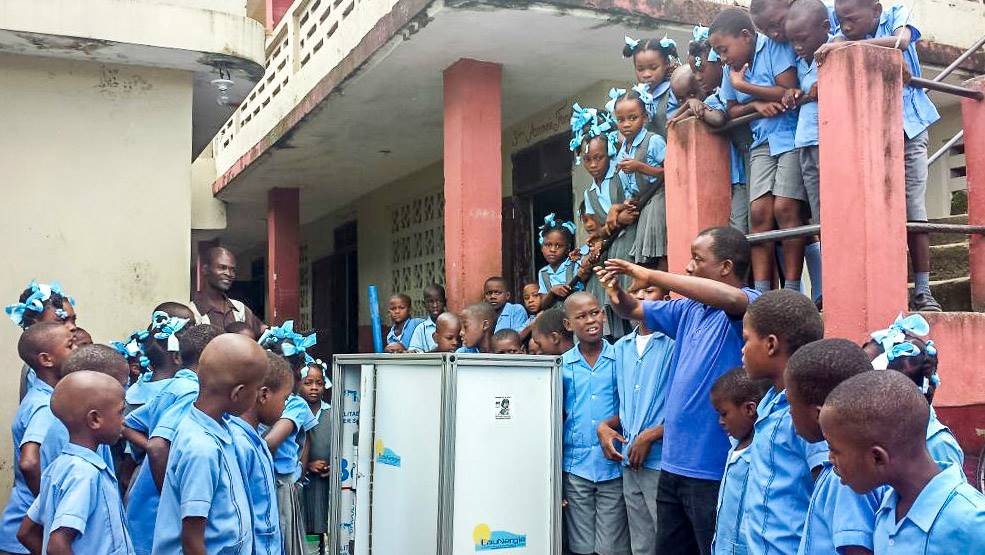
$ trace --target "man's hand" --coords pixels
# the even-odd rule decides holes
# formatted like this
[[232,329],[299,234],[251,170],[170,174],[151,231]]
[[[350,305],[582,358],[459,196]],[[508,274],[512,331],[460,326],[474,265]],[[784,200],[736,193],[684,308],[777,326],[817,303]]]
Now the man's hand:
[[567,297],[571,294],[572,290],[566,283],[562,285],[556,285],[550,289],[550,293],[554,295],[556,298],[563,299]]
[[623,457],[619,449],[616,448],[614,444],[615,441],[625,444],[627,441],[624,437],[611,427],[605,422],[601,422],[597,428],[597,434],[604,454],[607,459],[618,462],[622,461]]
[[619,259],[607,259],[604,264],[604,268],[597,273],[601,282],[608,287],[618,287],[618,276],[623,275],[629,276],[633,281],[630,290],[633,290],[646,283],[649,270],[641,266]]

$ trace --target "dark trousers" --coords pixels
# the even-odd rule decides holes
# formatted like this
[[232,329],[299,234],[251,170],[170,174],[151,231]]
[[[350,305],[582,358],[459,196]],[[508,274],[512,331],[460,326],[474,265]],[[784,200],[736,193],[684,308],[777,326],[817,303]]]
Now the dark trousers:
[[716,507],[720,481],[694,478],[679,475],[663,470],[661,474],[657,494],[657,534],[656,539],[657,553],[664,555],[710,555],[716,524]]

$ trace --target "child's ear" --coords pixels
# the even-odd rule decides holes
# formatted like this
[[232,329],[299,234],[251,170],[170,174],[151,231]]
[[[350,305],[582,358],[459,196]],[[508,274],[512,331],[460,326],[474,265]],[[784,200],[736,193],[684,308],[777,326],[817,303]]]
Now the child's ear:
[[170,355],[172,359],[175,366],[179,367],[179,368],[183,366],[183,361],[181,356],[180,353],[176,352],[171,352]]
[[102,417],[97,410],[94,409],[87,412],[85,416],[85,425],[91,430],[95,430],[100,428],[102,424]]
[[767,354],[770,356],[776,355],[778,351],[779,341],[776,335],[770,335],[766,336],[766,346]]
[[883,6],[878,2],[874,2],[873,5],[874,18],[877,22],[879,20],[883,10]]
[[245,384],[238,384],[229,392],[229,399],[234,402],[239,400],[245,389]]
[[42,352],[37,355],[36,360],[38,365],[43,368],[52,368],[54,365],[54,360],[50,353]]
[[261,386],[258,391],[257,400],[257,405],[263,405],[269,400],[273,393],[269,387],[265,386]]
[[[563,324],[565,328],[566,331],[573,332],[573,329],[570,321],[567,317],[563,319]],[[555,333],[557,332],[552,332]]]
[[881,446],[875,445],[870,448],[869,456],[877,471],[884,472],[890,463],[890,454]]
[[742,411],[744,415],[748,418],[755,420],[757,416],[758,403],[752,401],[748,401],[742,404]]
[[734,272],[734,262],[730,259],[726,259],[721,266],[720,276],[724,277],[729,275]]

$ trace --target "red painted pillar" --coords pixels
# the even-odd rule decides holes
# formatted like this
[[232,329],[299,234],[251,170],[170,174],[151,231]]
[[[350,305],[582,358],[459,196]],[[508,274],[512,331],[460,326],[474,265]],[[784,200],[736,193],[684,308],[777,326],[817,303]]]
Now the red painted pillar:
[[819,72],[819,131],[824,283],[823,288],[826,335],[860,341],[871,331],[882,328],[907,306],[906,220],[903,151],[901,54],[898,50],[864,45],[854,45],[829,53]]
[[205,281],[203,266],[209,262],[205,259],[210,249],[219,246],[220,242],[218,238],[205,241],[199,241],[197,247],[195,286],[195,291],[200,292]]
[[669,127],[665,171],[666,203],[668,243],[668,267],[671,272],[683,273],[691,257],[690,246],[697,234],[708,227],[728,225],[731,205],[729,154],[728,141],[725,135],[714,133],[703,123],[693,117]]
[[290,8],[293,0],[266,0],[266,26],[268,31],[274,29]]
[[[964,134],[968,203],[969,225],[985,225],[985,101],[962,98],[961,105]],[[985,237],[971,234],[969,250],[970,282],[972,311],[985,311]],[[965,83],[965,86],[985,91],[985,78],[979,77]]]
[[458,310],[481,299],[484,281],[488,278],[502,274],[502,245],[501,212],[502,197],[501,124],[501,65],[468,59],[460,59],[444,71],[444,193],[445,201],[444,224],[445,264],[447,299],[451,309]]
[[300,313],[299,287],[300,243],[299,208],[299,190],[292,188],[273,188],[268,193],[267,230],[268,245],[266,286],[267,290],[266,319],[267,323],[279,325],[286,320],[296,320]]

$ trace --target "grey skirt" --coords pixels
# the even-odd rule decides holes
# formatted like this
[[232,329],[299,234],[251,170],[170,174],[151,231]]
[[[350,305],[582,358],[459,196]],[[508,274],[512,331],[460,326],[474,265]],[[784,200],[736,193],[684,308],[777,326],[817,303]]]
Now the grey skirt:
[[661,184],[647,204],[642,208],[637,225],[636,237],[631,252],[634,261],[641,264],[652,263],[656,258],[666,257],[667,241],[665,195],[665,189]]
[[291,475],[283,474],[278,474],[276,478],[276,493],[279,511],[281,529],[284,541],[284,555],[304,555],[304,524],[302,520],[302,511],[300,499],[301,486]]

